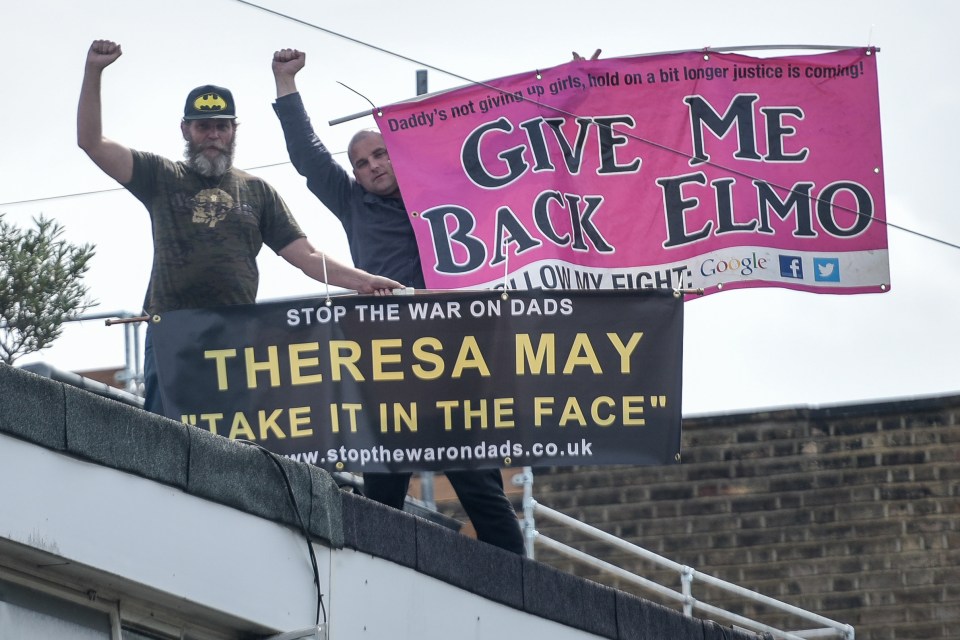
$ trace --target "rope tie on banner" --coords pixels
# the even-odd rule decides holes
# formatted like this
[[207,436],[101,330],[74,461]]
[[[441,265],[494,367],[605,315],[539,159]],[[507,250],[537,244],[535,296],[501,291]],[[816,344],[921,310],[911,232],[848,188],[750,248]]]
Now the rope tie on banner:
[[325,291],[325,305],[329,307],[332,305],[327,267],[326,256],[325,252],[321,252],[323,272]]
[[677,287],[673,290],[673,294],[675,298],[679,298],[681,296],[684,289],[684,272],[680,271],[678,275],[678,280]]
[[683,272],[680,272],[677,287],[673,290],[673,294],[676,299],[683,295],[692,294],[700,296],[704,295],[705,291],[703,287],[694,289],[685,288],[683,280],[684,276]]
[[507,292],[508,287],[509,265],[509,252],[505,238],[501,238],[501,247],[503,248],[504,256],[503,292],[501,295],[502,300],[506,300],[510,297]]

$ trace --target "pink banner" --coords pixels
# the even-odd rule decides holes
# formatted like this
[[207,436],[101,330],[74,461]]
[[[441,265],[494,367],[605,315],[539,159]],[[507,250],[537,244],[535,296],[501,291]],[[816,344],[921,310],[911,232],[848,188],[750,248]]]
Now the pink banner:
[[890,288],[875,50],[851,49],[816,55],[768,58],[710,52],[692,52],[567,63],[544,71],[521,74],[387,107],[377,115],[418,240],[427,288],[618,289],[661,287],[703,288],[707,294],[730,288],[771,286],[830,293],[882,292]]

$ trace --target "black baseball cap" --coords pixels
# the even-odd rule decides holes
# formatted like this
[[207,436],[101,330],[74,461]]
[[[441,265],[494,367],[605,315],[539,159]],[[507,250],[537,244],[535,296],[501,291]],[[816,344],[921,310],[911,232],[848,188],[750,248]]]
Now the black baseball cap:
[[235,105],[232,94],[228,89],[213,85],[203,85],[192,90],[186,99],[183,120],[211,119],[236,119]]

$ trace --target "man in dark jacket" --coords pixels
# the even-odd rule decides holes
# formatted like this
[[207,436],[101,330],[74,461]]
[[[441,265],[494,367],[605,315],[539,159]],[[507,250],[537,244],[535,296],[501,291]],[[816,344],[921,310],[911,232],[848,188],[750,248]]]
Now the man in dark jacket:
[[[308,187],[340,220],[346,232],[354,264],[359,268],[394,279],[407,286],[423,289],[424,283],[417,243],[382,136],[376,131],[359,131],[348,145],[348,156],[353,170],[352,174],[338,164],[313,131],[295,82],[295,75],[305,66],[305,53],[285,48],[275,53],[272,66],[277,88],[277,98],[274,107],[282,126],[291,162],[306,179]],[[483,470],[450,470],[445,473],[476,530],[478,539],[519,554],[524,552],[523,539],[515,513],[504,493],[500,469]],[[364,492],[371,499],[401,509],[405,501],[411,473],[365,473]]]

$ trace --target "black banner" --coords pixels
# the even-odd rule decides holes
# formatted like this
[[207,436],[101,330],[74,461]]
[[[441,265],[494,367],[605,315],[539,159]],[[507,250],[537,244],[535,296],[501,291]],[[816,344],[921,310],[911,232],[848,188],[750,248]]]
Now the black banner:
[[166,415],[229,438],[252,440],[275,452],[334,471],[409,471],[491,467],[677,463],[680,451],[683,299],[666,290],[636,291],[496,291],[434,293],[390,297],[346,296],[169,312],[154,322],[152,334]]

